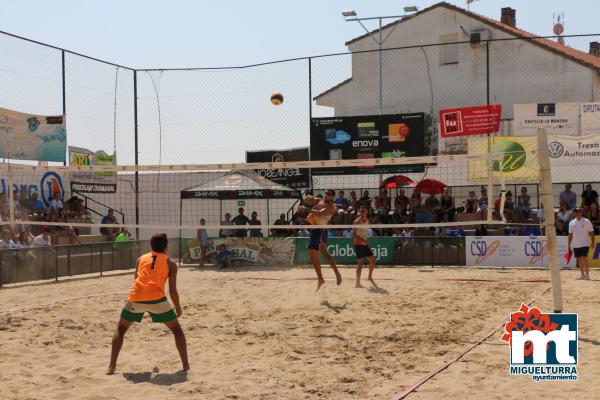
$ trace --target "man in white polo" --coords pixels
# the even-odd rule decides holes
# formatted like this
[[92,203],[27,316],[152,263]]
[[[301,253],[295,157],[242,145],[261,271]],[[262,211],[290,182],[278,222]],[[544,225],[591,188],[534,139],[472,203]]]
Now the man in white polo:
[[569,249],[572,249],[582,275],[576,279],[583,280],[590,280],[589,270],[589,266],[587,258],[591,241],[591,246],[593,249],[595,242],[594,229],[592,223],[587,219],[582,216],[582,208],[578,207],[575,210],[575,218],[569,222],[569,232],[568,241]]

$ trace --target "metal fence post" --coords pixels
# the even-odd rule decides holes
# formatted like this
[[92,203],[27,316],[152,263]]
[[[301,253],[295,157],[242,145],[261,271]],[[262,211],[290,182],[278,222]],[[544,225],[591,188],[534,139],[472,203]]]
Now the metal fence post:
[[71,276],[71,246],[67,246],[67,275],[70,276]]
[[3,263],[3,253],[4,252],[0,251],[0,287],[2,287],[2,275],[3,267],[2,269]]
[[100,245],[100,276],[104,275],[103,274],[103,247],[101,243]]
[[93,244],[90,244],[90,273],[93,273]]
[[[57,248],[52,251],[54,251],[55,259],[55,280],[57,283],[58,279],[58,248]],[[43,251],[43,270],[45,270],[46,258],[46,249],[44,246]]]

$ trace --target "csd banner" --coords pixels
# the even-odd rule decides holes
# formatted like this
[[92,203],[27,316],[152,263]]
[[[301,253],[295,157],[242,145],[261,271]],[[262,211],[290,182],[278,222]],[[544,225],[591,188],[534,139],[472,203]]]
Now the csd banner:
[[535,135],[538,129],[545,128],[548,134],[571,135],[578,135],[580,127],[579,121],[580,115],[580,103],[543,103],[539,104],[514,104],[514,134],[518,136],[524,136]]
[[[549,267],[549,260],[550,256],[546,238],[542,237],[512,236],[489,236],[481,237],[469,236],[465,238],[466,240],[466,260],[467,266],[521,267],[544,268]],[[561,268],[573,268],[577,266],[573,257],[568,266],[563,255],[566,254],[568,242],[566,237],[559,237],[557,243]]]
[[[501,162],[495,161],[493,166],[494,172],[494,179],[499,179],[500,172],[503,172],[507,182],[539,182],[539,167],[536,153],[537,145],[537,141],[536,137],[495,137],[490,138],[492,146],[492,153],[497,152],[506,154]],[[485,162],[469,161],[469,180],[473,182],[487,181],[487,166]],[[468,137],[468,154],[488,154],[488,138],[484,137]]]
[[548,136],[548,153],[552,167],[567,165],[587,165],[600,166],[600,135],[588,135],[584,136]]
[[0,107],[0,157],[13,159],[51,161],[64,162],[66,153],[66,129],[64,116],[42,116],[22,113],[6,109]]
[[[291,265],[293,261],[295,249],[294,238],[262,238],[240,237],[232,237],[230,238],[215,238],[209,239],[207,251],[208,262],[215,262],[216,258],[216,248],[221,244],[226,244],[227,250],[233,253],[231,257],[232,261],[239,261],[243,263],[263,265]],[[194,261],[199,259],[200,255],[200,248],[197,239],[184,239],[188,252],[188,258]]]

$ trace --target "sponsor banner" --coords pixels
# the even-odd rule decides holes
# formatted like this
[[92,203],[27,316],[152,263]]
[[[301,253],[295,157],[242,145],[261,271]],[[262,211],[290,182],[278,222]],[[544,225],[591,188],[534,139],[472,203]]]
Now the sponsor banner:
[[583,135],[600,134],[600,101],[595,103],[582,103],[580,113],[581,117],[581,134]]
[[[503,161],[495,161],[493,165],[494,175],[494,179],[500,179],[500,170],[504,173],[506,182],[517,182],[521,183],[532,182],[539,182],[539,167],[536,153],[537,145],[537,141],[536,137],[492,137],[491,140],[492,153],[496,152],[505,153]],[[487,181],[488,168],[486,162],[476,161],[469,161],[469,181],[474,182],[478,182]],[[468,154],[488,154],[488,138],[484,137],[468,137]]]
[[[353,239],[349,238],[332,237],[328,239],[328,250],[336,262],[342,264],[356,264],[356,255],[354,249]],[[395,238],[389,237],[370,237],[368,241],[376,261],[379,264],[394,264],[394,248]],[[307,248],[308,242],[308,238],[296,238],[296,256],[294,262],[301,265],[311,264],[310,258]],[[320,256],[322,262],[326,262],[324,258]]]
[[441,137],[445,138],[469,135],[491,134],[499,132],[500,126],[502,107],[500,103],[495,105],[458,108],[440,110],[440,131]]
[[300,197],[300,193],[296,191],[289,191],[265,189],[256,189],[254,190],[232,190],[228,191],[222,190],[200,190],[196,191],[190,190],[181,192],[181,199],[187,199],[196,198],[229,200],[240,199],[294,199]]
[[114,183],[105,183],[97,182],[93,183],[89,182],[83,182],[71,181],[70,184],[72,194],[76,192],[79,193],[116,193],[117,189],[117,185]]
[[[506,236],[489,236],[483,237],[467,236],[466,241],[466,260],[467,266],[521,267],[548,268],[550,257],[546,237]],[[568,248],[568,238],[560,235],[557,239],[557,246],[561,268],[576,268],[576,261],[574,257],[567,263],[564,256]],[[588,261],[591,267],[600,268],[600,236],[596,236],[596,245],[588,253]]]
[[546,129],[547,134],[568,135],[578,135],[580,130],[580,103],[542,103],[538,104],[514,104],[514,122],[513,124],[514,134],[518,136],[527,136],[537,134],[537,130],[541,128]]
[[[13,183],[13,191],[15,198],[19,197],[21,191],[27,192],[27,199],[31,200],[34,193],[37,195],[37,199],[41,201],[47,208],[57,192],[61,199],[66,199],[65,187],[66,183],[60,173],[53,171],[39,172],[35,172],[30,175],[20,175],[15,177]],[[8,179],[4,177],[0,177],[0,196],[4,196],[8,199]]]
[[0,108],[0,158],[64,162],[66,154],[66,126],[64,116],[44,116],[28,114]]
[[584,136],[548,136],[548,153],[550,158],[551,166],[582,165],[600,165],[600,135],[588,135]]
[[[101,150],[94,152],[88,149],[77,147],[69,146],[69,165],[73,167],[82,166],[95,166],[116,165],[116,154],[110,155]],[[77,179],[84,180],[103,180],[107,177],[112,177],[117,173],[109,172],[99,172],[75,171],[71,173],[71,177]]]
[[[337,160],[408,157],[422,156],[425,154],[424,117],[423,112],[413,114],[405,114],[320,118],[311,118],[310,143],[310,152],[311,160]],[[340,168],[319,168],[311,170],[313,175],[362,174],[388,174],[418,172],[424,172],[424,165],[399,166],[348,167]]]
[[[230,238],[210,238],[208,244],[207,253],[208,263],[216,263],[216,248],[221,244],[226,244],[228,250],[232,253],[231,257],[232,261],[239,261],[243,263],[265,265],[291,265],[293,261],[295,248],[294,238],[267,238],[234,237]],[[188,257],[194,261],[199,259],[201,254],[198,239],[184,239],[184,245],[187,249]]]
[[[309,180],[310,175],[308,168],[283,168],[281,169],[266,169],[256,170],[257,173],[271,181],[293,188],[306,188],[311,186]],[[284,162],[305,161],[309,160],[309,151],[308,147],[301,148],[280,150],[246,151],[246,163],[263,162]]]

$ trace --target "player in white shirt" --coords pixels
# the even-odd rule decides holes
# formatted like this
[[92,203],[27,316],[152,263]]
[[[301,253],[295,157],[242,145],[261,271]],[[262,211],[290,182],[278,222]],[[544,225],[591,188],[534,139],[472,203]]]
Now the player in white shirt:
[[569,249],[572,249],[582,275],[576,279],[583,280],[581,279],[590,280],[589,270],[589,266],[587,258],[589,251],[591,241],[591,247],[593,248],[595,244],[594,228],[591,222],[582,216],[582,209],[578,206],[575,210],[575,218],[569,222],[569,230],[568,243]]

